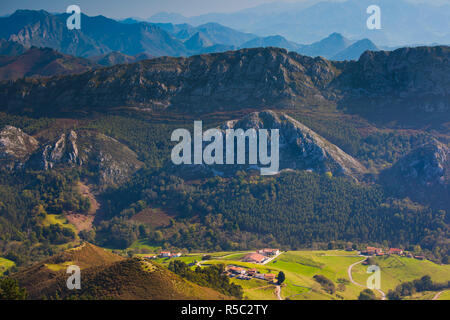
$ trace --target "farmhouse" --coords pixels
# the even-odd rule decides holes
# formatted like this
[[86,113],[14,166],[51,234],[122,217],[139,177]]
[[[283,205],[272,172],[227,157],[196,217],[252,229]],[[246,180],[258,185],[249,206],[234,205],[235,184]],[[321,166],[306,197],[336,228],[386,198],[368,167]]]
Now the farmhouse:
[[253,276],[256,274],[257,274],[257,269],[251,268],[253,269],[248,269],[247,272],[248,275]]
[[367,247],[367,253],[370,255],[379,254],[383,252],[384,251],[380,248],[372,247]]
[[403,254],[403,250],[402,249],[394,248],[390,248],[389,250],[389,254],[394,254],[401,255]]
[[171,252],[169,251],[161,251],[160,253],[160,257],[171,257]]
[[274,274],[269,273],[264,275],[265,280],[269,281],[274,282],[276,278],[276,275]]
[[234,274],[238,274],[241,275],[246,274],[246,270],[243,268],[234,266],[230,266],[229,268],[228,266],[228,271],[229,271]]
[[245,255],[242,261],[246,262],[255,263],[263,263],[267,258],[267,257],[262,255],[258,253],[250,253],[246,255]]
[[280,253],[279,249],[271,249],[265,248],[267,249],[262,249],[257,251],[257,253],[263,255],[267,256],[271,256],[278,255]]
[[258,279],[265,280],[265,275],[263,274],[258,274],[260,273],[254,275],[254,277]]

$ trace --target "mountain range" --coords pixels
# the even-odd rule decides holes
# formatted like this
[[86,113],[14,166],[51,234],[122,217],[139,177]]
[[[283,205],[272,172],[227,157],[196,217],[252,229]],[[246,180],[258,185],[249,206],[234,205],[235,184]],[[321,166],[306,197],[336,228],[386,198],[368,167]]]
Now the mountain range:
[[[68,14],[51,14],[45,11],[19,10],[7,17],[0,18],[0,38],[18,43],[28,48],[32,46],[41,47],[48,47],[63,53],[79,57],[96,57],[93,61],[100,61],[102,56],[113,54],[117,57],[109,56],[99,64],[104,65],[110,65],[116,62],[126,62],[137,61],[143,58],[163,56],[188,56],[205,53],[221,52],[243,48],[266,47],[280,47],[303,54],[313,56],[320,56],[342,60],[356,59],[366,50],[378,50],[377,46],[367,39],[360,41],[352,41],[335,32],[326,38],[309,45],[304,45],[289,41],[281,36],[273,36],[261,37],[248,33],[244,33],[221,25],[217,23],[207,23],[195,27],[189,24],[151,23],[134,21],[120,22],[101,16],[91,17],[82,15],[83,27],[79,30],[68,30],[65,25]],[[118,53],[128,56],[142,55],[137,60],[124,57],[118,58]]]
[[[232,13],[214,13],[191,17],[185,17],[179,14],[161,13],[152,16],[146,21],[157,22],[188,23],[194,25],[199,25],[208,22],[215,22],[233,28],[261,36],[268,36],[277,34],[297,43],[310,43],[315,42],[334,32],[338,32],[351,39],[358,39],[369,38],[380,46],[392,46],[396,47],[408,45],[440,43],[441,44],[450,44],[450,5],[443,3],[436,4],[432,1],[417,3],[405,0],[360,0],[332,1],[320,0],[322,1],[284,2],[270,3]],[[369,30],[366,26],[366,21],[369,16],[366,11],[370,5],[377,5],[381,8],[382,30]]]

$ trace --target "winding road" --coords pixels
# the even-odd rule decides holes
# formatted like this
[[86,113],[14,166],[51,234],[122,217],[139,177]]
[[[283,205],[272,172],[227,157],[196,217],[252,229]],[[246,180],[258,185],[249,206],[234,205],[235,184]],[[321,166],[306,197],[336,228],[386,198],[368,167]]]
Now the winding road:
[[[348,267],[348,276],[350,280],[350,282],[360,287],[364,288],[368,288],[368,287],[361,284],[360,284],[353,279],[352,274],[352,269],[354,266],[359,264],[365,261],[368,258],[364,258],[364,259],[355,263],[354,263]],[[381,294],[382,298],[382,300],[386,300],[386,296],[384,292],[380,289],[374,289],[376,290]]]

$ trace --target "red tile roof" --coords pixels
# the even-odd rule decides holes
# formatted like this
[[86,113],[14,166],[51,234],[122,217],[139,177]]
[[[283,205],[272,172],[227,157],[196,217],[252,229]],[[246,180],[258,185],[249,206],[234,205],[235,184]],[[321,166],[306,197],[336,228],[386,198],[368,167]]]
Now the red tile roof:
[[250,253],[246,255],[245,255],[242,261],[246,261],[248,262],[253,261],[259,263],[263,262],[266,258],[266,257],[260,254],[256,253]]

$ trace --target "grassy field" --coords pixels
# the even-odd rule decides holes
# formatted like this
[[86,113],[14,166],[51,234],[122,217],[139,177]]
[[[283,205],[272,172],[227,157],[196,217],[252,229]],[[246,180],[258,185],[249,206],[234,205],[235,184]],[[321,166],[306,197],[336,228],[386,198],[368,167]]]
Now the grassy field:
[[[272,261],[264,265],[248,263],[239,260],[248,252],[226,252],[206,253],[213,258],[202,262],[203,253],[188,254],[176,259],[189,263],[196,261],[205,266],[216,264],[234,265],[246,268],[255,268],[260,273],[273,273],[278,274],[281,270],[285,273],[286,279],[281,288],[281,295],[282,299],[299,300],[326,300],[357,299],[363,288],[349,282],[348,269],[350,265],[364,259],[355,251],[329,250],[331,251],[292,251],[284,252]],[[401,257],[394,256],[374,258],[380,266],[382,271],[382,290],[386,292],[396,286],[401,282],[414,280],[426,274],[430,274],[435,282],[442,282],[450,280],[450,266],[441,266],[428,261],[422,261]],[[275,292],[275,285],[259,279],[243,280],[232,278],[231,281],[242,286],[244,290],[244,298],[252,300],[259,299],[263,300],[268,299],[272,300],[277,299]],[[326,293],[321,286],[313,279],[314,275],[322,275],[333,281],[337,291],[333,294]],[[364,285],[369,275],[366,272],[367,267],[360,264],[354,267],[352,273],[354,280]],[[432,299],[435,293],[427,292],[409,298],[413,299]],[[167,266],[171,259],[163,258],[155,261]],[[446,291],[442,297],[450,298]]]
[[[434,282],[446,282],[450,280],[450,265],[438,265],[430,261],[426,260],[423,261],[405,257],[393,256],[383,256],[381,257],[375,257],[374,260],[379,266],[381,270],[381,290],[387,293],[391,289],[395,289],[395,287],[401,283],[418,279],[425,275],[429,275]],[[358,265],[353,268],[353,273],[354,280],[362,284],[366,282],[368,275],[366,272],[368,266]]]
[[42,222],[42,225],[46,227],[54,224],[58,224],[62,227],[71,229],[76,235],[78,231],[75,226],[68,222],[67,218],[63,215],[51,214],[47,214],[45,218]]
[[450,290],[447,290],[443,292],[440,296],[438,300],[450,300]]
[[0,257],[0,276],[4,274],[4,272],[15,265],[15,263],[14,262],[9,260],[5,258]]
[[[282,287],[281,294],[282,298],[295,299],[356,299],[362,288],[351,284],[347,284],[344,291],[337,291],[335,295],[331,295],[322,290],[321,286],[312,277],[318,274],[324,275],[337,284],[338,279],[347,279],[347,267],[353,263],[362,259],[356,255],[356,252],[336,251],[290,251],[282,254],[266,265],[253,264],[239,261],[247,252],[222,252],[210,254],[213,259],[206,261],[201,260],[202,254],[187,255],[177,259],[189,263],[195,260],[201,262],[202,266],[217,264],[235,265],[247,268],[253,268],[257,269],[259,273],[273,273],[278,274],[281,270],[286,274],[286,280]],[[241,285],[244,289],[244,296],[248,299],[276,299],[275,291],[275,286],[265,281],[256,279],[248,280],[240,280],[233,278],[232,281]],[[167,265],[171,259],[157,259],[156,261]]]

